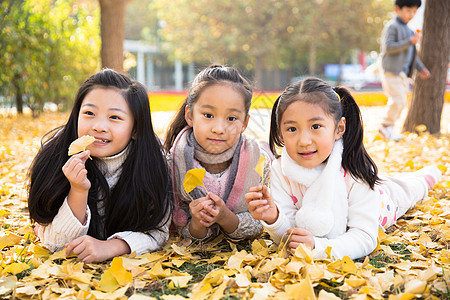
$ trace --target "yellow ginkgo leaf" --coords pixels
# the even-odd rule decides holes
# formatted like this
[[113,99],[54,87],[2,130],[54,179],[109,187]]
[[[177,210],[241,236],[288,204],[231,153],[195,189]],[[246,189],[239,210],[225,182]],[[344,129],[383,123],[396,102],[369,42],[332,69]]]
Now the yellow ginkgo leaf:
[[193,277],[192,275],[186,275],[182,276],[174,276],[166,278],[171,280],[171,282],[169,284],[169,288],[174,289],[178,288],[176,287],[182,288],[186,288],[188,283]]
[[0,237],[0,250],[8,246],[10,246],[14,245],[14,242],[7,236],[4,236]]
[[410,167],[412,170],[414,167],[414,163],[411,159],[407,161],[405,165],[406,167]]
[[199,186],[203,186],[206,191],[206,188],[203,183],[203,179],[206,172],[206,170],[197,168],[198,169],[190,169],[185,175],[183,182],[183,186],[186,192],[187,193],[191,192],[194,189]]
[[95,138],[94,137],[87,135],[85,135],[81,137],[72,142],[69,147],[68,154],[69,156],[85,151],[86,147],[93,143],[95,140]]
[[99,289],[105,292],[110,293],[114,291],[118,288],[120,287],[120,286],[116,279],[110,270],[107,270],[101,275],[101,279],[99,285]]
[[131,273],[123,266],[123,261],[121,257],[115,257],[112,262],[109,270],[113,276],[114,276],[118,283],[122,286],[132,281],[133,277]]
[[299,295],[303,296],[300,298],[303,299],[316,299],[313,287],[311,282],[308,276],[306,278],[302,280],[301,279],[299,283],[290,284],[286,285],[285,289],[288,296],[289,296],[295,299],[301,299],[297,296]]
[[416,131],[420,133],[423,133],[427,130],[427,126],[423,124],[419,124],[421,125],[417,125],[415,128],[415,132]]
[[11,274],[15,275],[21,272],[30,268],[30,265],[27,264],[22,262],[16,262],[14,263],[13,263],[4,268],[2,273],[5,275],[7,274]]
[[264,156],[260,156],[260,158],[255,168],[255,171],[260,175],[263,180],[264,177],[264,164],[265,158]]
[[6,277],[2,277],[0,280],[0,292],[4,295],[8,292],[16,288],[17,284],[17,277],[15,276],[10,276]]
[[89,284],[90,284],[92,276],[92,274],[80,272],[76,272],[64,278],[64,280],[75,280],[82,283]]
[[341,265],[342,269],[343,272],[348,273],[356,274],[357,268],[355,264],[351,259],[350,257],[346,256],[344,256],[341,261]]

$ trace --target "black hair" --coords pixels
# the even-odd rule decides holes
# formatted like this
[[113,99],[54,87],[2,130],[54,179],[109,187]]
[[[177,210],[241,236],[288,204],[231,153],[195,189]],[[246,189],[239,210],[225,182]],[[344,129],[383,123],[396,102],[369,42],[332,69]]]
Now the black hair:
[[395,0],[395,5],[399,7],[401,9],[403,7],[415,7],[419,8],[421,5],[421,0]]
[[164,147],[166,151],[170,151],[176,137],[181,130],[188,125],[185,119],[185,109],[187,105],[191,110],[193,106],[197,101],[201,94],[207,87],[218,84],[229,84],[238,92],[243,96],[245,103],[245,115],[247,116],[250,110],[252,95],[252,88],[249,82],[240,74],[238,70],[232,67],[228,67],[219,65],[211,65],[197,74],[192,83],[187,97],[175,116],[169,127],[165,140]]
[[359,179],[367,183],[373,189],[375,184],[379,181],[377,168],[373,160],[371,159],[363,145],[363,125],[359,108],[349,91],[343,87],[332,88],[329,84],[317,78],[311,77],[294,83],[287,87],[274,103],[272,110],[269,141],[269,145],[272,152],[275,156],[279,157],[275,147],[283,147],[284,144],[281,138],[280,127],[280,122],[283,114],[289,105],[296,101],[302,101],[308,103],[320,105],[323,110],[334,118],[336,126],[343,116],[346,120],[346,129],[343,136],[343,142],[344,148],[342,158],[342,167],[351,174],[355,179]]
[[[87,175],[91,185],[88,196],[88,205],[92,214],[88,234],[96,238],[105,239],[115,233],[125,231],[147,232],[156,229],[160,230],[165,223],[169,221],[172,208],[169,195],[169,172],[162,151],[162,147],[158,138],[155,134],[152,125],[148,95],[144,86],[124,75],[109,69],[104,69],[87,79],[78,90],[72,111],[66,124],[47,133],[49,137],[41,147],[29,170],[30,183],[28,189],[28,207],[31,220],[44,225],[51,223],[56,215],[70,189],[70,184],[62,171],[63,166],[69,158],[68,153],[69,146],[78,136],[78,117],[83,100],[89,92],[97,88],[108,88],[117,90],[125,99],[134,117],[133,139],[128,145],[128,154],[122,166],[122,172],[116,184],[111,191],[105,178],[98,167],[101,161],[94,157],[86,161],[85,166],[88,171]],[[99,200],[103,202],[104,215],[100,216],[98,209]]]

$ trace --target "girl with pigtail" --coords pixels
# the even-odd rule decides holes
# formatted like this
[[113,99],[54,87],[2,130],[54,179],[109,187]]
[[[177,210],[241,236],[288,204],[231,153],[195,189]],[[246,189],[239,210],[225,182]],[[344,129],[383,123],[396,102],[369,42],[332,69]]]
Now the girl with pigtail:
[[[279,243],[285,236],[289,247],[293,251],[301,243],[313,249],[316,258],[327,258],[326,249],[331,246],[331,256],[340,259],[345,255],[353,259],[369,255],[377,246],[378,226],[385,230],[419,201],[425,197],[441,176],[440,170],[433,166],[428,166],[416,172],[399,174],[394,177],[378,176],[377,167],[366,151],[363,144],[363,126],[360,111],[354,99],[348,90],[342,87],[333,88],[325,82],[316,78],[308,78],[288,86],[275,102],[272,111],[269,145],[271,150],[278,159],[272,163],[270,182],[270,193],[267,187],[258,186],[252,187],[245,197],[251,214],[255,219],[259,219],[274,241]],[[277,152],[277,147],[281,149],[281,156]]]
[[[169,128],[165,141],[165,149],[169,152],[174,200],[173,221],[182,237],[197,241],[203,241],[215,237],[221,232],[230,239],[236,241],[255,238],[261,234],[263,230],[261,223],[253,218],[248,210],[245,195],[252,186],[264,184],[260,175],[254,170],[263,155],[265,172],[263,178],[267,178],[272,156],[261,148],[262,144],[244,134],[249,120],[249,112],[252,96],[252,89],[248,82],[235,68],[216,65],[212,65],[201,71],[194,79],[187,98],[175,117]],[[184,189],[183,181],[188,171],[194,169],[204,169],[203,185],[188,192]]]

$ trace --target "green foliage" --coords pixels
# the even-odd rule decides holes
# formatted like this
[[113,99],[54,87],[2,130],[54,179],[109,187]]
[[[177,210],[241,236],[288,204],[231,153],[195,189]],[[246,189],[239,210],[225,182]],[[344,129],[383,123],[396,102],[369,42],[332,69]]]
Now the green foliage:
[[1,94],[6,97],[17,94],[24,95],[24,103],[33,110],[42,111],[44,102],[53,102],[59,104],[68,105],[81,81],[94,72],[99,68],[99,17],[98,12],[88,13],[85,6],[70,0],[47,1],[43,0],[25,0],[19,1],[7,0],[1,2],[0,7],[0,71],[0,80]]
[[157,12],[152,8],[151,4],[153,0],[141,0],[137,1],[129,1],[126,8],[125,21],[125,39],[132,40],[139,40],[143,39],[152,44],[157,44],[158,40],[156,30],[157,32],[158,25]]
[[299,62],[308,65],[311,51],[315,51],[315,57],[326,59],[327,63],[343,61],[349,56],[350,51],[357,49],[368,51],[379,50],[378,39],[388,12],[393,9],[390,0],[321,0],[311,1],[307,0],[263,1],[252,0],[232,1],[206,0],[191,1],[183,0],[154,0],[152,8],[157,10],[159,19],[166,25],[158,31],[166,43],[164,48],[173,53],[174,58],[203,64],[213,62],[239,64],[249,70],[281,68],[279,69],[294,69]]

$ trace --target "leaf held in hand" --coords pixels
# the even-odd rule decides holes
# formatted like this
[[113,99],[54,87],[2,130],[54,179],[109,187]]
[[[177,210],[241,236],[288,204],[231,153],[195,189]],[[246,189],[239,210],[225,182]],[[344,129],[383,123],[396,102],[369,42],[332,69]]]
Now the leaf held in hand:
[[265,158],[264,156],[260,156],[260,158],[255,168],[255,171],[260,175],[263,180],[264,177],[264,164]]
[[69,147],[68,154],[70,156],[71,156],[80,152],[81,152],[85,151],[86,147],[93,143],[95,140],[95,138],[91,136],[87,135],[85,135],[81,137],[72,142]]
[[206,187],[204,187],[203,180],[206,170],[196,168],[198,169],[190,169],[185,175],[183,182],[183,186],[186,192],[187,193],[191,192],[194,189],[199,186],[203,186],[206,191]]

